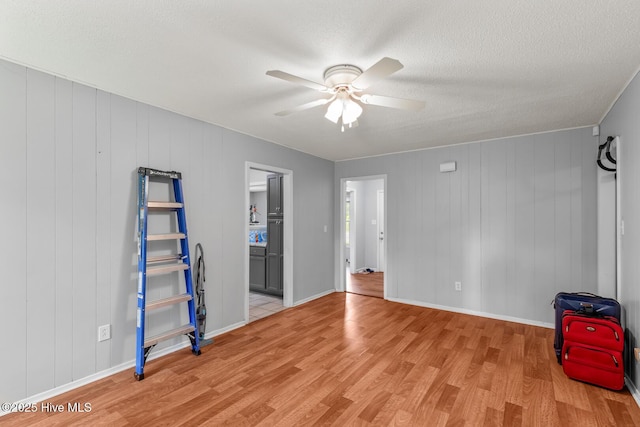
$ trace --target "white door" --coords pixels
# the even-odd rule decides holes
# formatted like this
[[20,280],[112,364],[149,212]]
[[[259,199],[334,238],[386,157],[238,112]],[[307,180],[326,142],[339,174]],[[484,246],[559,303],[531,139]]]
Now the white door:
[[377,190],[377,216],[378,250],[378,271],[385,271],[385,231],[384,226],[385,222],[384,213],[384,190]]

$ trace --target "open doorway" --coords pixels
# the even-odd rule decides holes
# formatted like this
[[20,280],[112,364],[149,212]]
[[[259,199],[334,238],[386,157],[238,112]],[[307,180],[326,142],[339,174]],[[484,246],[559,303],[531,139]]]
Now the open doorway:
[[292,187],[292,172],[279,168],[247,162],[246,171],[247,192],[246,197],[247,216],[246,227],[247,245],[245,270],[246,288],[245,321],[250,322],[269,316],[292,305],[292,208],[293,204]]
[[344,263],[341,269],[341,286],[344,291],[381,298],[385,297],[384,274],[386,262],[385,209],[385,191],[386,177],[382,176],[346,179],[342,180],[341,221],[341,250]]

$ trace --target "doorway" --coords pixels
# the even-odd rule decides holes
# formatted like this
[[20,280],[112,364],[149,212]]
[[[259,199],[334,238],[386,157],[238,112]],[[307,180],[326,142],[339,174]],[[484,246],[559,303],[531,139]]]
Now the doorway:
[[293,305],[292,301],[293,255],[293,216],[292,171],[246,161],[245,168],[245,186],[246,190],[245,205],[246,220],[245,233],[245,314],[244,318],[247,323],[266,317]]
[[385,221],[386,204],[385,199],[386,176],[372,176],[345,179],[341,179],[341,237],[340,254],[342,261],[340,265],[340,286],[342,290],[353,293],[382,298],[386,296],[385,287],[386,250]]

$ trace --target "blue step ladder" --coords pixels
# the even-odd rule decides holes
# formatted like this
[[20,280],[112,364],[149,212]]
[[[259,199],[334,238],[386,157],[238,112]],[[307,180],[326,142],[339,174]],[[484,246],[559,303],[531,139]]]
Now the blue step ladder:
[[[144,366],[151,350],[160,342],[185,334],[190,340],[193,354],[201,355],[198,328],[194,298],[184,202],[180,172],[159,170],[141,167],[138,170],[138,278],[137,311],[136,365],[134,377],[139,381],[144,379]],[[179,303],[188,303],[189,323],[174,329],[149,337],[145,337],[145,322],[148,312]],[[153,301],[146,301],[148,277],[184,271],[184,280],[187,288],[184,293]],[[147,234],[148,211],[176,212],[178,231],[165,234]],[[174,201],[148,201],[150,180],[170,183],[174,194]],[[180,242],[180,253],[167,255],[148,256],[148,243],[154,241],[166,241],[175,240]]]

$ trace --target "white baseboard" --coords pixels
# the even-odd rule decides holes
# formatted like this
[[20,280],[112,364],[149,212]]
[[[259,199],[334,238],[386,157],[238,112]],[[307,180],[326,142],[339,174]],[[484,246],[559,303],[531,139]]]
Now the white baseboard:
[[434,304],[426,303],[418,301],[395,298],[387,298],[389,301],[435,309],[477,316],[494,319],[542,327],[546,328],[555,329],[555,324],[543,322],[509,316],[477,311],[473,310],[455,307],[445,306]]
[[[83,386],[128,369],[135,368],[135,359],[134,359],[74,381],[37,394],[14,403],[18,405],[38,403]],[[183,341],[183,342],[152,352],[147,360],[150,361],[191,346],[190,341]],[[222,334],[238,328],[244,326],[247,322],[240,322],[205,334],[205,339],[210,339]],[[9,413],[0,409],[0,417]]]
[[294,302],[293,307],[297,306],[311,301],[325,296],[335,292],[337,291],[335,289],[331,289],[304,299]]
[[639,408],[640,406],[640,392],[631,379],[627,376],[625,376],[625,383],[627,387],[635,401],[638,406]]

